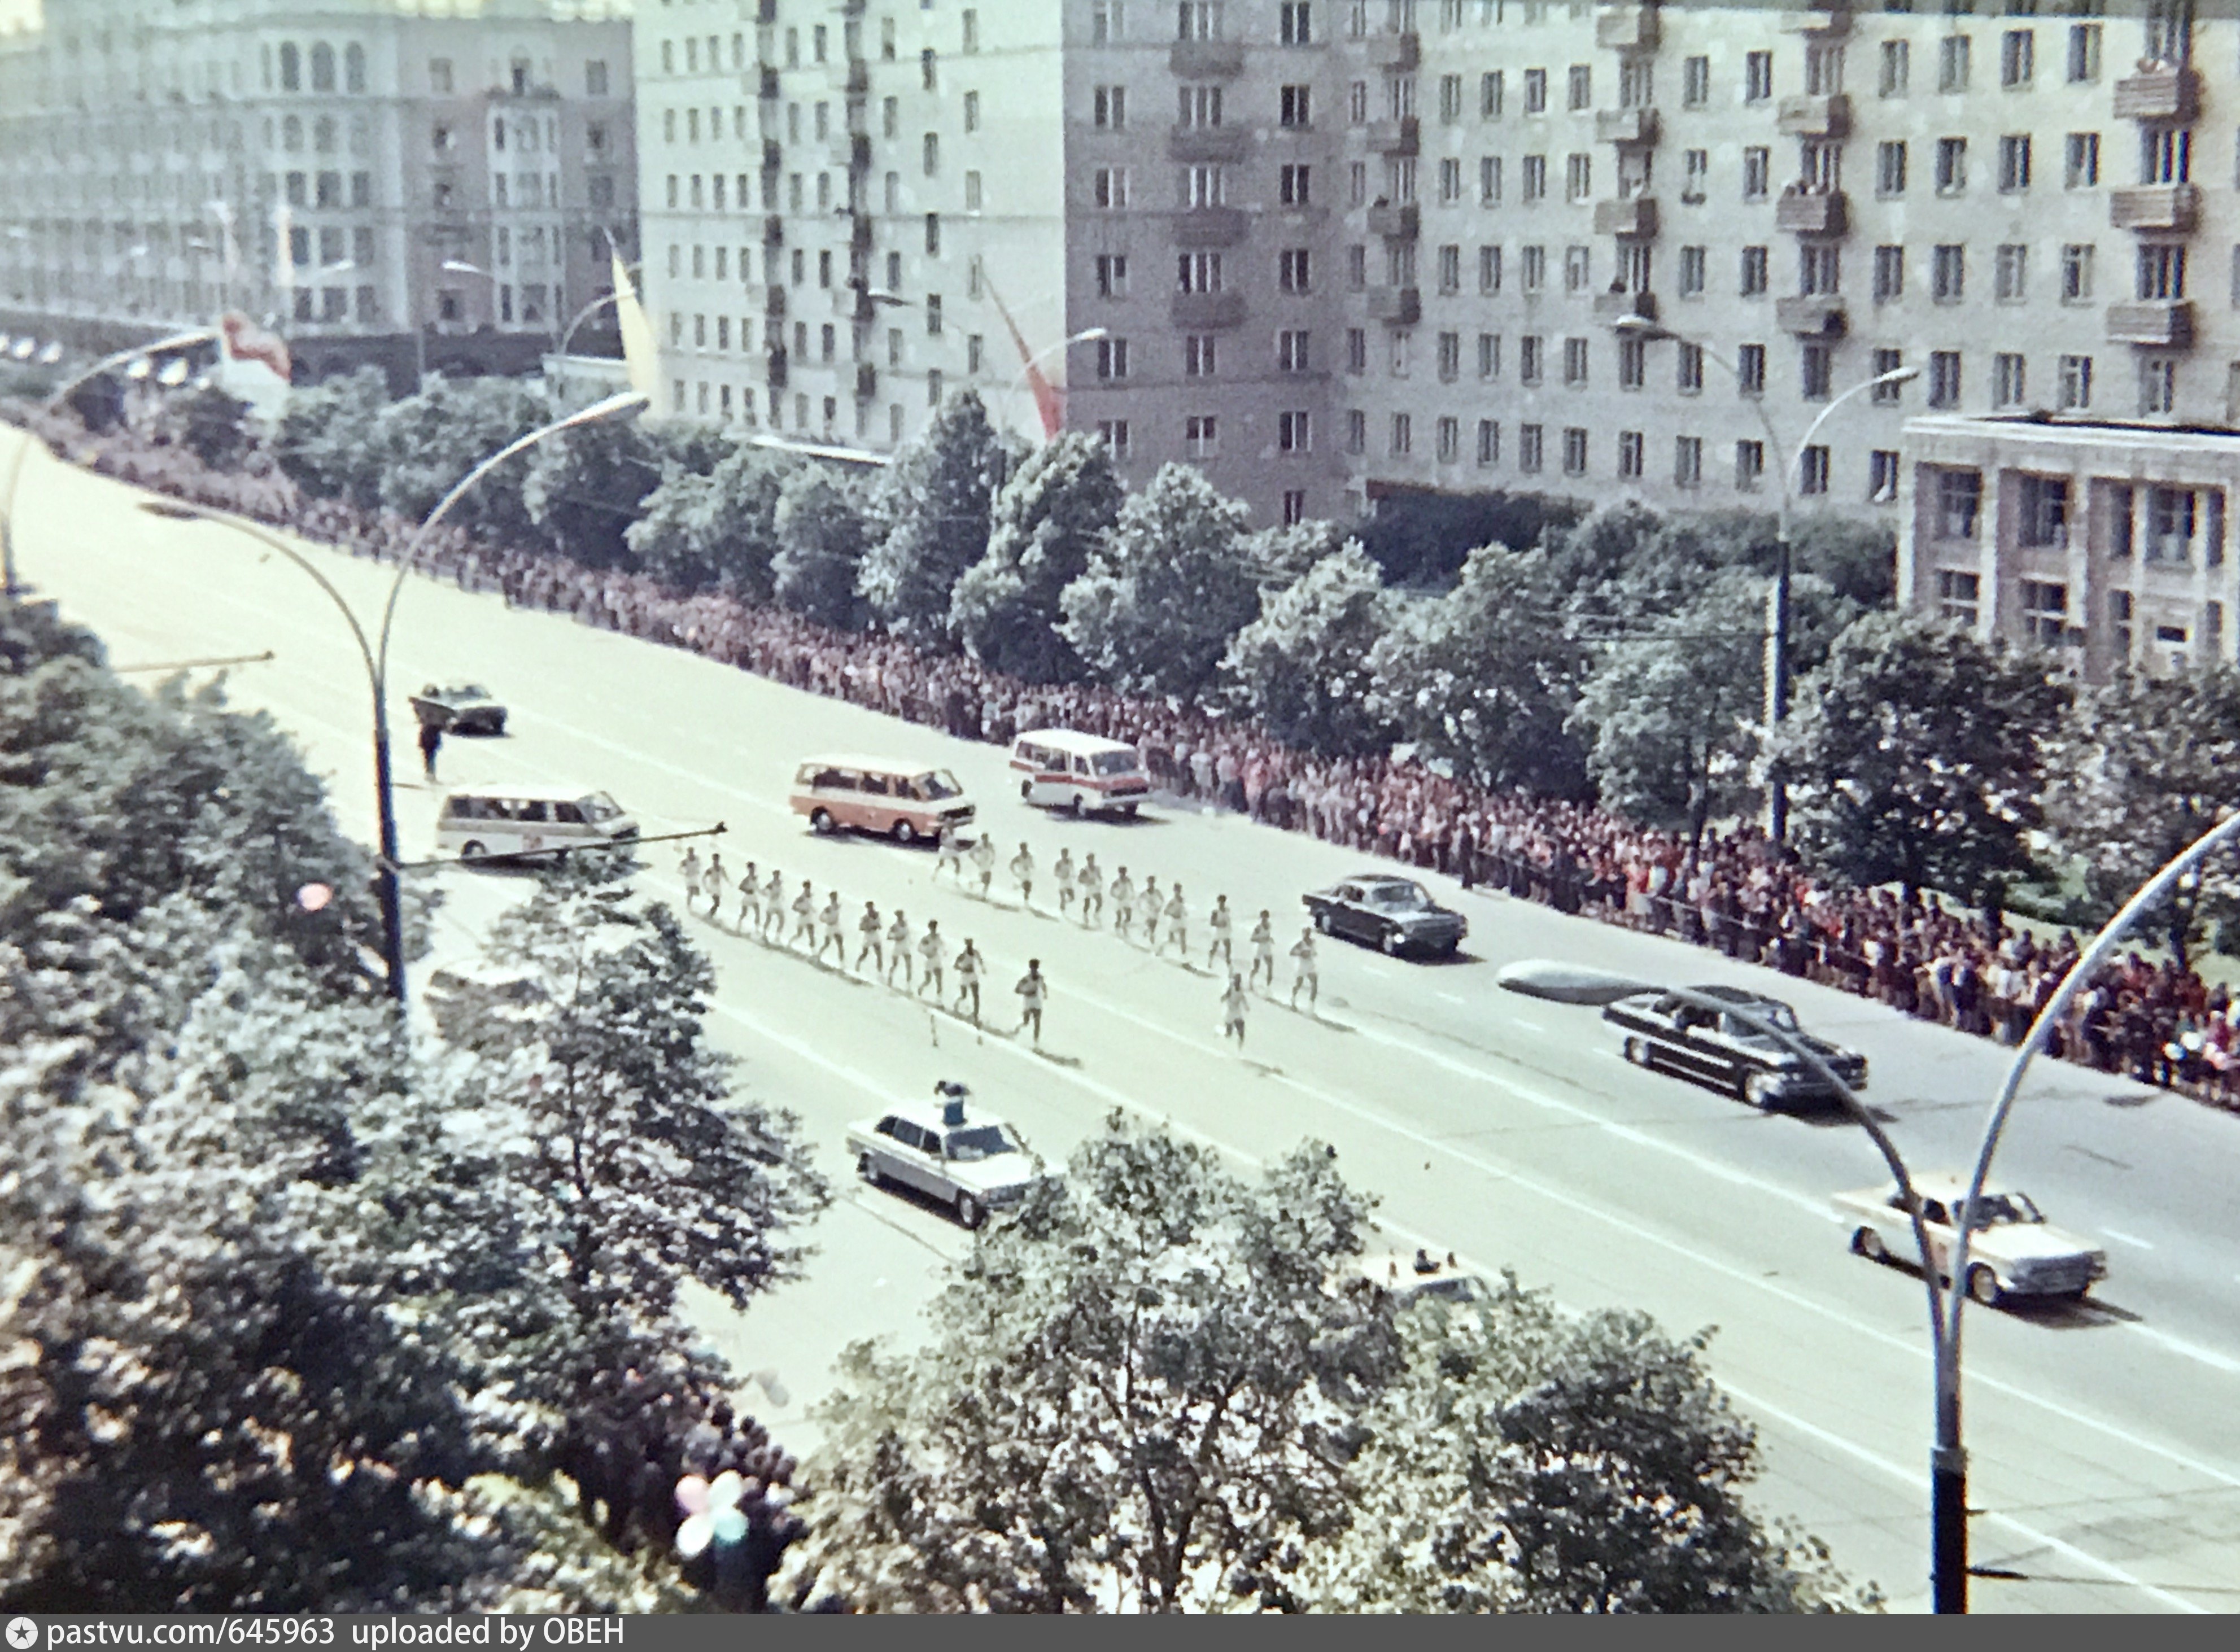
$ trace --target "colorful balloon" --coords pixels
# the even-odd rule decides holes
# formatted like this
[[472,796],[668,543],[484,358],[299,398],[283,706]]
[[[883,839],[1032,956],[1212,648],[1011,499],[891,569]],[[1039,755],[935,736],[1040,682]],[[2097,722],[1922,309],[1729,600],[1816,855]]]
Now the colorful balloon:
[[698,1475],[687,1475],[679,1480],[676,1489],[676,1499],[680,1509],[688,1515],[705,1514],[710,1507],[710,1488],[708,1482]]
[[302,886],[297,893],[297,904],[306,912],[316,913],[323,909],[330,901],[334,892],[330,886],[322,883],[311,882]]
[[714,1541],[719,1544],[728,1545],[743,1540],[748,1529],[748,1522],[743,1514],[734,1506],[717,1509],[710,1517]]
[[715,1535],[713,1522],[708,1514],[694,1513],[679,1526],[676,1539],[676,1547],[680,1556],[688,1561],[697,1558],[708,1549]]
[[736,1470],[726,1470],[717,1475],[710,1487],[709,1498],[710,1509],[736,1508],[744,1492],[744,1481]]

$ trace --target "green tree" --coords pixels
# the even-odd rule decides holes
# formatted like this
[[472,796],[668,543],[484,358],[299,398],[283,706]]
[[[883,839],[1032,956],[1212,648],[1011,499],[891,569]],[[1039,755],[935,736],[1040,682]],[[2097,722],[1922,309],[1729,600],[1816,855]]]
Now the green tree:
[[1331,755],[1364,755],[1390,745],[1391,727],[1367,708],[1372,682],[1370,658],[1392,623],[1392,601],[1383,587],[1379,570],[1357,543],[1350,541],[1317,561],[1287,587],[1263,594],[1261,616],[1235,635],[1222,665],[1241,704],[1285,743]]
[[1475,1302],[1425,1302],[1400,1316],[1404,1364],[1361,1420],[1364,1442],[1349,1467],[1355,1516],[1343,1533],[1309,1549],[1300,1586],[1313,1609],[1346,1613],[1628,1613],[1785,1612],[1874,1609],[1881,1600],[1873,1587],[1854,1590],[1831,1566],[1824,1546],[1786,1527],[1767,1531],[1740,1495],[1759,1469],[1756,1435],[1702,1368],[1707,1335],[1675,1343],[1640,1314],[1608,1310],[1566,1322],[1545,1293],[1526,1291],[1510,1276]]
[[1003,452],[977,392],[967,390],[950,394],[923,431],[897,454],[878,489],[872,512],[887,531],[864,552],[857,585],[872,614],[893,633],[919,645],[947,645],[952,592],[962,576],[987,556],[990,538],[990,511],[1002,464]]
[[644,503],[642,516],[627,532],[630,550],[645,570],[675,588],[691,590],[717,585],[755,601],[765,600],[771,595],[772,567],[778,548],[775,525],[777,503],[783,483],[794,468],[789,462],[759,450],[742,445],[727,454],[705,475],[671,460],[661,485]]
[[366,511],[377,509],[382,502],[383,450],[376,436],[378,417],[390,403],[385,380],[378,368],[367,365],[346,375],[290,393],[274,434],[273,449],[281,469],[303,490],[317,496],[342,499]]
[[1393,1349],[1389,1302],[1357,1269],[1366,1203],[1338,1181],[1327,1149],[1310,1143],[1248,1186],[1225,1173],[1210,1151],[1125,1125],[1117,1115],[1073,1156],[1065,1182],[1043,1184],[1015,1219],[985,1233],[930,1309],[931,1342],[907,1357],[859,1344],[843,1361],[841,1388],[825,1408],[827,1445],[808,1468],[810,1533],[796,1559],[802,1586],[872,1610],[1219,1610],[1297,1604],[1290,1582],[1305,1545],[1343,1526],[1347,1515],[1341,1441],[1349,1414],[1387,1374]]
[[252,444],[249,404],[213,383],[204,383],[178,399],[167,411],[181,441],[205,467],[213,470],[232,469],[246,456]]
[[1470,553],[1455,588],[1444,596],[1405,605],[1397,622],[1371,651],[1369,709],[1428,756],[1450,763],[1463,774],[1490,788],[1523,787],[1555,795],[1579,795],[1586,786],[1583,752],[1564,726],[1584,657],[1559,622],[1546,554],[1488,546]]
[[[411,522],[422,520],[475,465],[553,416],[545,391],[516,380],[488,378],[454,382],[432,374],[420,394],[383,406],[373,424],[373,440],[381,460],[380,504]],[[537,532],[522,493],[531,456],[521,454],[487,476],[455,507],[446,521],[494,543],[529,543]]]
[[1814,864],[1864,886],[1897,881],[1910,893],[1930,886],[1977,904],[2001,901],[2008,881],[2032,870],[2027,837],[2043,825],[2047,750],[2060,728],[2070,692],[2050,661],[1985,643],[1955,627],[1899,614],[1878,613],[1862,617],[1837,639],[1825,664],[1801,685],[1797,704],[1775,752],[1790,774],[1798,842]]
[[1061,599],[1067,586],[1083,575],[1117,519],[1125,496],[1106,443],[1081,431],[1068,430],[1030,453],[993,500],[987,554],[961,576],[951,596],[950,629],[975,657],[991,668],[1036,683],[1071,683],[1084,675],[1083,662],[1061,631]]
[[773,594],[778,602],[818,623],[838,629],[853,629],[861,623],[857,577],[866,544],[867,522],[861,490],[827,464],[809,464],[791,473],[781,485],[772,520],[777,548],[771,564]]
[[[2163,678],[2130,674],[2080,696],[2049,767],[2056,776],[2048,809],[2057,843],[2084,864],[2087,892],[2110,913],[2171,859],[2240,806],[2240,671],[2218,661]],[[2240,863],[2228,854],[2203,864],[2198,876],[2184,881],[2147,921],[2159,923],[2170,951],[2183,963],[2210,925],[2240,920]]]
[[1197,698],[1212,687],[1229,641],[1257,615],[1260,570],[1244,555],[1246,507],[1219,494],[1197,468],[1170,463],[1124,503],[1103,547],[1092,555],[1088,570],[1067,586],[1061,598],[1063,635],[1098,679],[1123,691]]
[[637,421],[610,419],[548,437],[525,456],[520,488],[523,507],[543,541],[561,555],[590,569],[626,568],[633,564],[628,535],[663,478],[660,442]]

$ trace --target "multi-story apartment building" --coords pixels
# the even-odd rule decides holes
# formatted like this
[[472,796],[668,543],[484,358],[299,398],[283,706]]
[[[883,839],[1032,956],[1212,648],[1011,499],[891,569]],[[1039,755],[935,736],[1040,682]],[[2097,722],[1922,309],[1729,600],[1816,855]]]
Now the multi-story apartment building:
[[611,0],[48,0],[43,26],[0,37],[0,328],[97,346],[238,309],[285,330],[304,376],[367,359],[384,363],[401,387],[420,366],[518,371],[611,284],[607,236],[635,247],[637,172],[628,8]]

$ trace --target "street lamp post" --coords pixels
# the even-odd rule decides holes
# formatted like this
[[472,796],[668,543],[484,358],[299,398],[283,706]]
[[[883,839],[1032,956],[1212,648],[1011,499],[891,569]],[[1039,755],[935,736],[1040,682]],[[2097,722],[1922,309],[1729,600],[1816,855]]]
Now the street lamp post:
[[[0,489],[0,602],[12,606],[25,590],[19,581],[14,553],[13,524],[15,496],[28,454],[37,437],[28,428],[21,436]],[[63,383],[43,404],[42,412],[50,411],[63,404],[76,390],[109,370],[136,361],[210,343],[218,336],[216,329],[199,329],[179,332],[105,356]]]
[[[1787,456],[1779,475],[1780,498],[1777,525],[1777,569],[1769,599],[1765,719],[1770,736],[1777,734],[1788,714],[1791,684],[1790,640],[1793,572],[1791,534],[1795,482],[1805,456],[1824,422],[1845,403],[1865,392],[1919,377],[1919,368],[1901,367],[1850,386],[1823,405],[1796,446],[1785,450],[1759,396],[1746,398],[1766,436],[1770,452]],[[1639,316],[1626,316],[1613,324],[1621,334],[1645,341],[1668,339],[1691,346],[1741,383],[1739,370],[1700,342]],[[1787,839],[1788,790],[1777,759],[1769,765],[1767,833],[1777,843]]]
[[372,642],[347,602],[310,561],[261,524],[164,502],[150,502],[142,508],[172,519],[205,521],[232,528],[280,552],[312,577],[344,615],[365,667],[372,700],[374,763],[378,836],[377,887],[383,927],[384,963],[389,993],[401,1008],[408,1002],[387,691],[388,657],[395,613],[405,581],[448,513],[471,488],[502,463],[556,434],[642,410],[648,399],[638,392],[630,392],[606,398],[528,433],[477,463],[427,514],[405,547],[383,608],[379,631]]

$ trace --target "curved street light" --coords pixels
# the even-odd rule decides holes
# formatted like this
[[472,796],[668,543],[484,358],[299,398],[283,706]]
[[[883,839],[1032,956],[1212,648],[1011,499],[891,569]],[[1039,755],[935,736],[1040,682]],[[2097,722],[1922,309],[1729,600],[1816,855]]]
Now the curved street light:
[[[1770,603],[1765,720],[1770,732],[1777,731],[1788,716],[1790,686],[1790,640],[1792,571],[1791,524],[1795,483],[1804,456],[1824,423],[1844,403],[1870,390],[1910,381],[1921,376],[1919,367],[1903,366],[1857,383],[1834,396],[1821,409],[1794,448],[1785,449],[1759,396],[1744,397],[1766,435],[1770,451],[1786,457],[1778,477],[1781,492],[1777,525],[1777,563]],[[1742,384],[1742,376],[1737,366],[1701,342],[1638,315],[1629,315],[1611,323],[1620,335],[1645,342],[1667,339],[1692,347]],[[1768,782],[1768,836],[1777,843],[1787,836],[1787,789],[1777,762],[1770,769]]]
[[500,464],[551,436],[588,424],[638,411],[649,398],[631,391],[607,398],[530,431],[479,462],[450,490],[422,521],[406,546],[383,607],[379,632],[372,640],[347,601],[311,562],[262,524],[163,500],[143,501],[141,510],[165,519],[203,522],[232,529],[268,545],[311,576],[344,616],[366,670],[373,711],[373,752],[379,842],[377,883],[383,926],[384,963],[389,993],[401,1008],[408,1002],[390,729],[386,689],[389,650],[396,610],[406,578],[415,570],[421,554],[449,512],[469,490]]
[[[1980,1198],[2023,1078],[2032,1062],[2078,995],[2140,918],[2161,903],[2177,883],[2219,849],[2240,839],[2240,813],[2234,814],[2175,856],[2133,895],[2084,948],[2037,1016],[2018,1049],[1986,1116],[1967,1189],[1953,1217],[1956,1236],[1947,1269],[1923,1266],[1933,1366],[1934,1426],[1930,1476],[1932,1610],[1939,1614],[1965,1614],[1969,1609],[1969,1532],[1962,1402],[1963,1315],[1970,1298],[1967,1284],[1973,1208]],[[1851,1089],[1801,1038],[1728,1001],[1584,965],[1530,960],[1506,966],[1497,974],[1497,985],[1528,996],[1569,1004],[1606,1005],[1639,992],[1656,991],[1730,1015],[1804,1062],[1839,1098],[1850,1116],[1865,1130],[1890,1170],[1905,1207],[1919,1256],[1932,1257],[1918,1195],[1895,1143]]]

